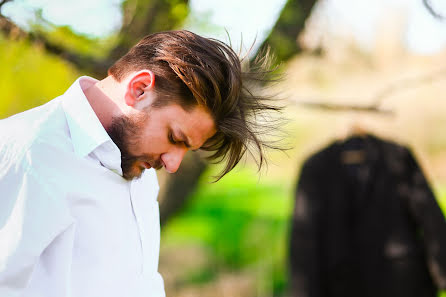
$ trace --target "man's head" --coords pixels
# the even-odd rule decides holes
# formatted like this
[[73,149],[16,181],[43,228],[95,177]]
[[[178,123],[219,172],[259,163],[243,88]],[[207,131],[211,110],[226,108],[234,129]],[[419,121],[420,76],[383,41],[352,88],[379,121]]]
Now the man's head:
[[122,152],[123,170],[128,179],[140,175],[144,166],[158,168],[163,166],[170,172],[176,172],[186,151],[190,149],[201,149],[214,152],[208,157],[218,162],[228,160],[220,177],[232,170],[239,161],[252,142],[260,152],[260,165],[263,160],[263,149],[264,145],[253,117],[264,111],[278,109],[265,102],[264,98],[254,95],[249,88],[252,81],[262,79],[265,73],[262,69],[251,72],[243,72],[240,59],[230,47],[219,41],[202,37],[188,31],[173,31],[153,34],[145,37],[109,69],[109,75],[119,82],[124,82],[127,87],[125,102],[139,112],[114,119],[108,131],[111,136]]

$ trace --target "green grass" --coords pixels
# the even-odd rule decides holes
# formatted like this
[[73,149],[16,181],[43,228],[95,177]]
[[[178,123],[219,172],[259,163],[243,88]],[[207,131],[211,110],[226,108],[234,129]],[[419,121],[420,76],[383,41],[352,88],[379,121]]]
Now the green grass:
[[225,271],[230,270],[249,270],[257,274],[259,283],[272,285],[275,290],[282,290],[285,284],[285,265],[287,250],[287,238],[288,222],[291,206],[290,196],[284,187],[279,184],[265,182],[259,183],[255,175],[250,170],[243,170],[236,173],[232,173],[217,183],[213,184],[206,182],[213,173],[209,172],[203,177],[197,192],[193,196],[182,214],[172,219],[162,232],[162,245],[165,246],[198,243],[204,245],[211,250],[214,256],[214,265],[217,270]]
[[[256,275],[258,287],[269,287],[269,291],[276,295],[282,295],[287,285],[287,257],[289,221],[293,204],[292,197],[292,191],[288,183],[282,184],[278,181],[259,181],[254,173],[246,168],[236,172],[230,174],[217,183],[213,184],[206,182],[213,172],[209,172],[203,176],[196,193],[192,196],[183,212],[169,222],[162,232],[162,246],[180,246],[184,244],[198,244],[210,249],[214,257],[211,264],[215,269],[212,273],[215,277],[220,271],[237,270],[248,270]],[[437,198],[442,208],[446,211],[446,186],[436,189]],[[211,281],[213,277],[203,277],[206,273],[193,278],[190,282],[203,281]],[[446,297],[446,293],[442,293],[441,297]]]
[[446,185],[441,185],[434,189],[434,192],[437,199],[437,201],[442,209],[444,214],[446,215]]
[[[280,294],[286,286],[287,254],[289,219],[293,203],[290,183],[271,179],[259,181],[253,171],[244,169],[230,174],[217,183],[213,184],[209,183],[210,177],[216,173],[217,169],[213,168],[202,177],[197,191],[190,200],[184,211],[169,222],[162,232],[162,247],[171,246],[178,248],[187,243],[203,245],[212,252],[212,269],[208,266],[202,271],[197,271],[189,274],[183,283],[203,283],[211,281],[220,271],[235,270],[248,270],[255,274],[260,288],[264,287],[266,291]],[[40,105],[63,93],[66,89],[79,75],[74,68],[57,57],[45,53],[43,49],[23,41],[8,40],[0,35],[0,89],[2,100],[0,100],[0,118]],[[436,196],[442,209],[446,214],[446,184],[435,189]],[[446,291],[439,296],[446,297]]]

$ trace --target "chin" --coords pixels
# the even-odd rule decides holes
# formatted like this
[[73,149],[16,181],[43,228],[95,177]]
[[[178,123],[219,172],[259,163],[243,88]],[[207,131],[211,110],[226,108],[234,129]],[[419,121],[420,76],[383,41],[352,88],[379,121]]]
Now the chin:
[[146,168],[144,168],[137,166],[133,166],[131,170],[123,173],[123,178],[130,181],[131,180],[135,179],[140,178],[142,174],[145,169]]

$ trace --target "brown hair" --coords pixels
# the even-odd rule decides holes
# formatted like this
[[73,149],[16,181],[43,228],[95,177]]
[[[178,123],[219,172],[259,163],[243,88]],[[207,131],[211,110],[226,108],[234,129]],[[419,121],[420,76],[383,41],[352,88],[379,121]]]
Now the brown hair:
[[[212,115],[215,121],[217,133],[205,143],[202,149],[213,152],[208,158],[219,163],[226,159],[226,165],[218,177],[218,180],[234,168],[247,151],[251,152],[252,146],[258,152],[256,160],[260,169],[265,160],[264,155],[265,147],[276,147],[264,139],[265,133],[269,133],[275,129],[272,122],[261,117],[265,112],[281,110],[271,103],[271,97],[256,95],[253,89],[260,83],[264,83],[270,79],[270,72],[269,54],[263,55],[255,63],[254,69],[242,70],[242,61],[231,47],[220,41],[214,39],[202,37],[189,31],[182,30],[156,33],[145,37],[109,69],[109,74],[119,81],[131,72],[146,69],[150,69],[155,74],[156,80],[155,90],[159,96],[155,104],[158,107],[174,102],[182,105],[186,110],[198,105],[206,107]],[[258,123],[259,117],[266,122]]]

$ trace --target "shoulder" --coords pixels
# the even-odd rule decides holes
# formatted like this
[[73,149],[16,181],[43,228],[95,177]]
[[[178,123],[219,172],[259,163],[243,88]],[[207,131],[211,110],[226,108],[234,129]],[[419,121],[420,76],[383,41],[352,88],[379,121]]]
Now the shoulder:
[[323,168],[327,169],[325,168],[329,165],[333,166],[333,164],[337,164],[339,162],[341,151],[341,141],[334,141],[325,147],[317,151],[308,157],[303,163],[301,171],[307,174],[320,174],[327,171],[325,170],[320,170]]
[[3,203],[7,203],[11,207],[17,203],[32,204],[36,203],[49,208],[66,209],[64,198],[63,189],[54,186],[59,172],[54,171],[59,167],[51,165],[59,163],[59,157],[64,150],[69,152],[69,136],[63,112],[58,101],[54,100],[46,104],[0,121],[0,191]]
[[[0,175],[12,166],[20,166],[24,170],[36,163],[41,158],[46,159],[57,147],[61,150],[71,150],[69,132],[64,114],[59,101],[57,98],[43,105],[15,115],[0,121]],[[50,156],[54,159],[54,155]]]
[[67,222],[68,215],[67,206],[61,189],[51,186],[55,183],[50,182],[47,177],[48,168],[52,167],[52,162],[57,162],[57,156],[56,151],[60,151],[60,148],[69,136],[64,130],[66,125],[57,100],[35,108],[0,121],[0,191],[2,198],[0,202],[0,225],[5,224],[7,220],[19,217],[18,204],[28,215],[27,219],[41,225],[38,221],[45,222],[63,221]]

